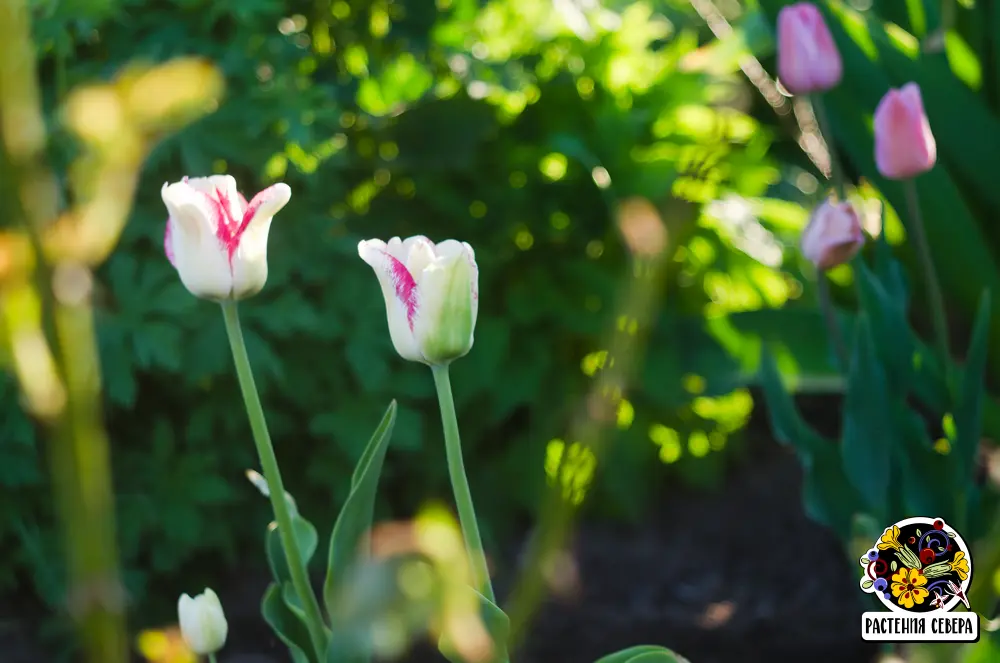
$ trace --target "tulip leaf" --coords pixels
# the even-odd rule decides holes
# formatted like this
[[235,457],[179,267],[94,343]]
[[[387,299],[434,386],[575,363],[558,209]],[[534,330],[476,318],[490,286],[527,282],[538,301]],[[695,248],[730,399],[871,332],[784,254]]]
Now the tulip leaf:
[[290,609],[283,597],[283,591],[277,583],[271,583],[265,593],[262,602],[262,614],[265,620],[277,636],[288,648],[293,663],[319,663],[311,653],[312,649],[309,633],[305,623]]
[[368,549],[367,532],[371,527],[379,478],[396,417],[397,405],[394,399],[390,404],[361,457],[355,473],[352,488],[334,526],[329,545],[327,568],[323,594],[328,614],[334,616],[337,598],[352,566],[368,556]]
[[886,377],[876,355],[872,333],[867,314],[863,313],[857,317],[855,345],[848,375],[848,385],[844,405],[844,417],[842,433],[841,454],[844,470],[850,482],[865,499],[874,514],[880,515],[886,507],[890,482],[891,460],[895,430],[891,416]]
[[862,259],[856,259],[853,263],[859,287],[861,306],[869,321],[877,355],[882,359],[887,371],[887,378],[895,388],[906,388],[912,381],[914,348],[914,340],[906,315],[906,301],[897,298],[871,271]]
[[[470,586],[465,586],[466,590],[473,593],[476,597],[480,606],[480,611],[485,627],[493,642],[493,655],[483,663],[498,663],[509,660],[508,645],[510,626],[508,616],[494,603]],[[438,645],[440,651],[445,658],[452,663],[465,663],[464,659],[454,651],[447,641],[446,637],[442,636],[439,640]]]
[[[288,565],[277,524],[273,523],[269,526],[266,536],[266,551],[268,560],[274,579],[280,583],[291,582],[291,577]],[[292,514],[292,523],[298,547],[303,559],[303,564],[307,566],[318,546],[318,534],[316,529],[309,521],[297,514]]]
[[794,445],[803,469],[803,499],[805,511],[810,518],[831,528],[843,537],[847,537],[854,514],[861,509],[857,493],[846,477],[835,445],[821,436],[801,418],[795,407],[793,399],[782,383],[777,366],[771,353],[765,348],[761,353],[760,381],[764,391],[773,432],[780,443]]
[[666,650],[651,652],[646,652],[632,658],[628,659],[628,663],[688,663],[687,660],[673,652],[665,649]]
[[[951,478],[941,471],[941,456],[935,451],[924,420],[920,415],[906,407],[905,404],[897,401],[895,405],[896,414],[895,419],[900,443],[894,453],[895,462],[900,470],[900,498],[904,513],[933,513],[943,516],[947,522],[952,519],[953,506],[941,498],[954,494]],[[934,477],[935,490],[928,490],[927,477]]]
[[895,256],[883,230],[874,242],[875,246],[873,260],[875,274],[892,300],[899,303],[905,315],[908,308],[909,296],[909,285],[903,265]]
[[605,656],[599,659],[594,663],[640,663],[685,663],[686,659],[676,654],[669,649],[656,645],[637,645]]
[[761,356],[759,374],[766,401],[772,428],[776,438],[781,443],[794,446],[803,457],[810,457],[816,448],[826,443],[801,417],[795,406],[794,400],[783,384],[779,370],[772,353],[766,347],[761,350]]
[[954,443],[955,466],[957,486],[972,484],[971,472],[975,463],[979,445],[982,420],[984,393],[984,376],[987,358],[991,315],[991,294],[989,289],[982,294],[959,388],[954,416],[956,435]]

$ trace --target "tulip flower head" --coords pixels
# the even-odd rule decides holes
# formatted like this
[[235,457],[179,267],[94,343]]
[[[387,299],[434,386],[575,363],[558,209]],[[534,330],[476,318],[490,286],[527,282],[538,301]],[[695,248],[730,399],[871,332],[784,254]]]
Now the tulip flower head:
[[865,242],[865,238],[858,215],[853,205],[848,202],[834,203],[828,200],[815,209],[801,237],[801,249],[804,256],[820,270],[825,271],[849,261],[861,249]]
[[936,143],[923,107],[921,92],[917,84],[911,82],[898,89],[890,89],[875,108],[874,119],[875,160],[879,171],[886,178],[896,180],[909,179],[932,169],[936,162]]
[[291,189],[283,183],[276,184],[259,193],[248,203],[238,190],[235,179],[227,174],[201,178],[185,178],[180,182],[162,185],[161,196],[169,213],[164,238],[164,250],[186,288],[196,296],[217,301],[244,298],[254,295],[262,289],[267,279],[267,239],[273,215],[282,209],[290,199]]
[[402,240],[396,236],[387,243],[377,239],[366,240],[359,243],[358,250],[360,257],[373,268],[380,283],[385,301],[390,335],[396,351],[405,359],[432,365],[444,365],[467,354],[472,347],[478,310],[478,270],[473,249],[466,243],[449,239],[436,245],[425,237],[415,236]]
[[779,81],[791,94],[805,94],[824,91],[833,88],[840,82],[842,75],[842,61],[831,34],[818,8],[810,3],[798,3],[784,7],[779,13],[777,21],[778,65]]
[[210,589],[206,589],[203,593],[193,598],[184,593],[180,598],[178,604],[178,614],[182,637],[190,649],[198,655],[206,655],[215,653],[224,646],[228,632],[228,625],[218,596]]

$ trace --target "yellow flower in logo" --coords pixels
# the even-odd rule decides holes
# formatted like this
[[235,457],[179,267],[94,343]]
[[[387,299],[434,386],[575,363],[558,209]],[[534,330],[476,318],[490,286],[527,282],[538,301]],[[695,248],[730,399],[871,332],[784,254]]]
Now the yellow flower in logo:
[[896,549],[896,550],[900,549],[901,545],[898,540],[900,533],[900,528],[894,525],[891,529],[886,529],[886,530],[881,537],[877,546],[880,550]]
[[922,604],[924,600],[929,594],[928,590],[923,586],[927,584],[927,579],[919,569],[912,569],[903,566],[898,572],[893,575],[891,589],[893,596],[897,597],[897,603],[907,609],[913,608],[914,604]]
[[958,551],[949,564],[951,569],[956,572],[963,581],[968,577],[969,571],[969,565],[964,552]]

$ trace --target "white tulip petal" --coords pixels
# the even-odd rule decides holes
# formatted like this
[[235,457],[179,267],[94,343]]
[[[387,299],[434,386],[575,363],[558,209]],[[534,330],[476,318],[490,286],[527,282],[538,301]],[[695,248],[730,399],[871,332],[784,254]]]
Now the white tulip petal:
[[424,271],[436,258],[435,248],[432,242],[421,236],[409,238],[404,242],[404,249],[406,257],[404,262],[419,288],[420,280]]
[[238,190],[235,178],[229,175],[214,175],[209,177],[195,178],[187,178],[185,181],[189,186],[221,204],[230,221],[238,224],[242,220],[245,208],[245,200]]
[[183,639],[188,646],[195,654],[204,655],[215,653],[224,646],[228,633],[228,625],[218,596],[210,589],[206,589],[202,594],[193,598],[183,593],[178,602],[178,619]]
[[388,244],[376,239],[359,242],[358,254],[376,273],[385,300],[390,336],[397,353],[405,359],[412,361],[424,361],[414,338],[413,327],[419,304],[417,285],[415,280],[400,258],[392,254],[402,252],[402,244],[398,238],[393,238]]
[[261,290],[266,282],[268,273],[267,256],[267,244],[270,226],[274,215],[287,204],[291,196],[291,189],[286,185],[280,182],[257,194],[246,207],[241,223],[241,229],[233,240],[237,243],[236,250],[232,260],[233,286],[233,298],[240,299],[255,294]]
[[449,246],[443,250],[450,257],[438,257],[423,273],[420,286],[421,306],[415,319],[413,332],[421,352],[428,362],[435,364],[449,362],[468,353],[473,343],[477,304],[472,283],[475,271],[460,243]]

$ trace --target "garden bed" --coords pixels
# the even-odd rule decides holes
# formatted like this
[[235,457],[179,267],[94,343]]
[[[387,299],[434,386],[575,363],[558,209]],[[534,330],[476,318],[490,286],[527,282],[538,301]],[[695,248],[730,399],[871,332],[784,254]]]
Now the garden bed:
[[[852,569],[832,534],[806,518],[800,505],[801,475],[794,455],[768,438],[754,443],[752,459],[732,473],[723,490],[715,494],[673,488],[662,490],[657,512],[638,528],[585,521],[576,532],[572,548],[581,583],[573,598],[551,599],[540,609],[529,638],[516,656],[517,663],[587,663],[618,649],[641,643],[668,645],[695,663],[766,663],[869,663],[876,648],[860,639],[861,595]],[[229,645],[219,658],[220,663],[285,663],[290,659],[259,617],[258,603],[269,579],[266,573],[239,573],[218,586],[230,621]],[[0,646],[4,663],[51,663],[29,635],[35,629],[13,619],[15,606],[9,603],[0,613]],[[406,658],[411,663],[427,663],[444,660],[430,647],[418,647]],[[496,580],[501,595],[510,579],[502,573]],[[817,409],[828,412],[838,409],[826,400]],[[755,416],[754,430],[767,429]],[[517,559],[519,550],[510,550],[510,560]]]

